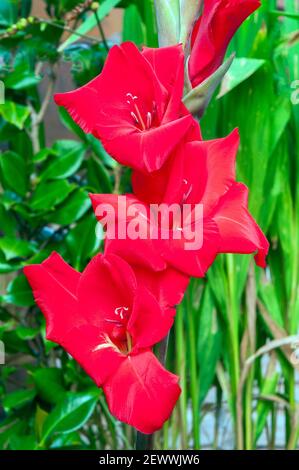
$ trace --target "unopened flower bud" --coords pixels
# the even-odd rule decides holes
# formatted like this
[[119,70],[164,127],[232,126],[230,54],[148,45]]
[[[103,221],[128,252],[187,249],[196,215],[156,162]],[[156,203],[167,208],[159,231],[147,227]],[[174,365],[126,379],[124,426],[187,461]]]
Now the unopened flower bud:
[[97,11],[99,7],[99,3],[97,2],[93,2],[90,7],[91,10],[93,11]]
[[21,27],[21,29],[26,27],[28,24],[28,22],[26,18],[23,18],[19,20],[17,24],[20,29]]

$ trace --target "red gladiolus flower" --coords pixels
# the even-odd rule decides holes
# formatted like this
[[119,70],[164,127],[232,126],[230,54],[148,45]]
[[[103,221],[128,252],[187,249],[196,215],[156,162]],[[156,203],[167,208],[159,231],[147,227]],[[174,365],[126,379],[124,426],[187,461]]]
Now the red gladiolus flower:
[[121,164],[143,171],[151,172],[160,168],[191,126],[199,126],[181,102],[184,82],[184,54],[180,45],[157,49],[144,49],[141,53],[133,43],[127,42],[119,46],[114,46],[110,51],[102,73],[84,86],[74,91],[55,95],[55,100],[57,104],[65,107],[75,121],[85,132],[90,133],[101,140],[108,153],[112,155]]
[[222,63],[228,46],[233,36],[244,20],[260,6],[260,0],[204,0],[204,5],[203,12],[197,21],[192,32],[191,43],[191,53],[189,63],[189,76],[193,87],[195,87],[216,71]]
[[175,309],[162,309],[149,291],[141,285],[137,284],[136,277],[130,266],[122,259],[114,255],[97,255],[89,264],[82,274],[70,267],[57,253],[53,254],[41,264],[24,267],[24,272],[33,290],[35,299],[46,318],[47,339],[59,344],[78,361],[99,387],[103,387],[111,413],[121,420],[135,427],[143,433],[151,433],[159,429],[169,417],[180,393],[178,377],[165,370],[151,351],[152,346],[166,336],[173,322]]
[[[255,259],[258,265],[264,267],[269,245],[267,240],[247,209],[248,190],[243,184],[235,182],[235,160],[239,142],[239,133],[235,130],[227,138],[208,141],[190,142],[185,145],[172,161],[171,167],[163,168],[161,171],[165,177],[150,175],[146,178],[142,177],[142,192],[146,200],[150,200],[150,192],[155,192],[157,200],[163,193],[163,202],[194,206],[198,204],[202,204],[202,226],[203,234],[202,245],[194,250],[185,248],[189,238],[185,235],[186,223],[193,226],[194,233],[200,225],[195,225],[195,218],[189,217],[179,225],[174,223],[172,229],[166,235],[163,226],[159,226],[158,235],[154,240],[151,234],[157,231],[157,227],[152,223],[150,206],[132,195],[126,195],[126,201],[131,217],[127,217],[123,211],[118,211],[119,198],[115,195],[91,195],[93,206],[99,221],[103,220],[98,211],[99,204],[112,204],[118,216],[126,217],[127,227],[134,218],[140,229],[147,234],[147,238],[134,240],[117,238],[113,240],[108,234],[106,242],[106,253],[113,252],[124,257],[131,263],[144,264],[159,271],[169,266],[180,271],[186,275],[203,277],[218,253],[257,253]],[[180,240],[174,237],[175,230],[180,230],[182,234]],[[124,222],[118,219],[118,223]]]

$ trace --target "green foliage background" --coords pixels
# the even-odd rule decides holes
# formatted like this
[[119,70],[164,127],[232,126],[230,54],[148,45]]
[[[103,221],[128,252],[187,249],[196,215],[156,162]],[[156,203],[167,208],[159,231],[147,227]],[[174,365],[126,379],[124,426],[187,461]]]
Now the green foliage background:
[[[60,124],[69,130],[69,139],[56,141],[46,147],[45,112],[63,63],[69,62],[74,86],[82,85],[100,72],[107,53],[100,34],[91,37],[90,31],[116,6],[124,9],[123,39],[151,46],[158,45],[152,0],[102,0],[96,15],[89,10],[77,13],[76,21],[67,24],[68,15],[81,2],[74,0],[45,0],[48,19],[31,18],[31,1],[0,0],[0,78],[5,86],[5,103],[0,105],[0,278],[2,293],[0,300],[0,337],[6,348],[6,364],[0,366],[0,449],[118,449],[134,447],[135,431],[115,421],[108,411],[103,395],[74,361],[60,348],[46,340],[44,319],[35,304],[22,270],[24,265],[40,262],[54,249],[77,269],[82,270],[92,255],[103,247],[95,234],[95,223],[87,192],[130,191],[130,175],[128,170],[120,169],[95,138],[82,132],[63,110],[59,110]],[[278,5],[274,0],[264,0],[262,9],[243,24],[230,47],[237,57],[222,85],[219,98],[215,96],[201,123],[204,137],[208,139],[225,135],[235,127],[240,127],[242,145],[238,157],[238,178],[249,186],[251,211],[272,242],[266,272],[254,267],[251,257],[230,255],[219,257],[204,280],[193,280],[183,303],[178,309],[176,324],[170,338],[168,368],[181,376],[182,395],[171,419],[155,437],[155,448],[200,448],[206,414],[211,412],[214,418],[211,447],[221,447],[219,435],[223,426],[222,413],[227,413],[232,425],[234,448],[278,447],[277,434],[283,426],[283,448],[294,449],[299,443],[299,414],[296,399],[296,372],[299,362],[291,336],[298,334],[299,318],[299,192],[299,80],[299,6],[297,0],[286,0]],[[212,388],[214,395],[212,404],[205,399]]]

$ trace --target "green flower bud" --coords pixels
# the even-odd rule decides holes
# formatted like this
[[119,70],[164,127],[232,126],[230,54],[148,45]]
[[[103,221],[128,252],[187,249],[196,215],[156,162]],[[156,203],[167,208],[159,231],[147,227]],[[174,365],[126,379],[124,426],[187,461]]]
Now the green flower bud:
[[18,21],[18,26],[22,28],[25,28],[28,24],[28,22],[26,18],[23,18]]
[[90,7],[91,10],[93,11],[97,11],[99,7],[99,3],[97,2],[93,2]]

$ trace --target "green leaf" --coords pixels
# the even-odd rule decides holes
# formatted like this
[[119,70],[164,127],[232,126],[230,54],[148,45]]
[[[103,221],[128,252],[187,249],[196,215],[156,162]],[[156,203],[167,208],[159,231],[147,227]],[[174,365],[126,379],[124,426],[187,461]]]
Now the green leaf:
[[22,63],[17,66],[15,66],[14,70],[6,77],[5,82],[5,87],[8,89],[12,89],[17,91],[22,90],[33,87],[37,85],[42,81],[42,77],[35,74],[34,70],[30,70],[28,66],[28,62]]
[[87,172],[88,182],[95,192],[107,193],[111,193],[113,191],[113,187],[111,181],[110,176],[108,172],[103,164],[100,159],[94,158],[90,158],[87,162]]
[[83,142],[87,142],[87,138],[86,135],[80,127],[76,124],[67,111],[64,107],[60,106],[56,109],[58,109],[59,118],[64,126],[73,133],[77,135]]
[[42,181],[37,187],[29,203],[32,210],[37,211],[43,212],[47,212],[55,206],[60,203],[64,201],[65,199],[76,186],[71,184],[64,180],[58,180],[56,181]]
[[7,263],[3,262],[0,258],[0,274],[8,273],[16,271],[22,268],[22,264],[12,263],[13,262]]
[[16,2],[12,2],[11,0],[1,0],[0,7],[0,24],[6,27],[10,26],[11,25],[16,22],[18,13],[18,6]]
[[90,216],[88,216],[83,220],[73,229],[69,232],[66,238],[66,243],[69,249],[70,254],[71,258],[71,263],[76,269],[80,270],[86,262],[99,247],[100,241],[96,235],[96,226],[97,224],[96,219]]
[[0,114],[4,120],[20,129],[24,129],[24,124],[26,120],[30,114],[30,111],[28,107],[18,104],[12,101],[5,101],[5,103],[0,105]]
[[83,160],[85,152],[85,145],[81,143],[75,141],[69,140],[60,140],[55,143],[53,147],[53,151],[55,155],[40,175],[41,180],[52,179],[62,179],[66,178],[70,176],[77,171],[81,164]]
[[[103,0],[97,11],[97,16],[101,22],[111,11],[122,0]],[[85,35],[95,27],[97,26],[97,21],[95,15],[91,14],[76,30],[77,33]],[[62,52],[66,47],[75,42],[79,39],[79,35],[75,33],[70,35],[66,41],[59,46],[58,52]]]
[[273,11],[269,11],[269,14],[279,17],[284,17],[296,20],[299,20],[299,13],[293,13],[285,11],[279,10],[271,10]]
[[39,329],[37,328],[33,328],[22,326],[18,326],[16,330],[17,336],[21,339],[25,341],[31,340],[32,339],[36,337],[39,333]]
[[138,9],[136,5],[132,4],[125,9],[123,21],[123,36],[122,38],[123,42],[128,41],[132,41],[138,46],[142,46],[145,42],[145,27],[142,21],[142,19]]
[[43,148],[37,153],[33,156],[32,160],[36,163],[40,163],[44,161],[49,157],[47,156],[53,155],[53,149],[49,148]]
[[13,217],[12,213],[5,209],[4,206],[0,204],[0,214],[1,226],[1,230],[4,234],[5,235],[10,237],[15,236],[17,225],[16,219]]
[[41,399],[48,403],[52,404],[56,404],[62,401],[65,394],[66,393],[63,382],[63,372],[61,369],[51,368],[42,368],[34,371],[33,376],[34,382],[36,387],[37,393]]
[[105,150],[100,140],[96,139],[92,134],[87,134],[86,137],[93,151],[96,155],[104,164],[110,168],[115,168],[118,164]]
[[[273,403],[265,400],[259,400],[257,406],[256,412],[257,414],[257,418],[254,438],[256,443],[259,438],[266,424],[267,418],[269,413],[273,407]],[[272,375],[266,376],[263,382],[261,389],[261,395],[274,395],[276,391],[279,379],[279,375],[276,371]]]
[[3,253],[6,260],[8,261],[15,258],[25,258],[32,255],[36,252],[36,246],[32,243],[28,241],[10,237],[2,237],[0,240],[0,249]]
[[12,435],[9,440],[10,444],[10,448],[12,451],[23,450],[35,450],[37,444],[34,436],[22,435]]
[[44,442],[47,438],[55,433],[70,433],[82,427],[92,415],[98,399],[97,395],[93,393],[73,393],[69,392],[63,401],[56,406],[46,419],[42,431],[42,441]]
[[33,400],[37,392],[33,389],[27,389],[25,390],[18,390],[10,393],[5,396],[2,403],[5,410],[8,411],[15,408],[20,408],[27,404],[29,402]]
[[21,196],[25,196],[27,189],[28,180],[26,172],[26,165],[24,160],[21,156],[16,153],[11,151],[7,151],[0,155],[0,165],[3,176],[4,182],[11,189]]
[[21,274],[9,283],[6,295],[0,296],[0,300],[1,300],[7,303],[11,303],[18,306],[30,306],[34,305],[34,301],[32,291],[26,278],[24,274]]
[[232,63],[229,69],[224,77],[222,81],[220,91],[216,98],[219,98],[230,92],[230,91],[236,87],[241,83],[246,80],[252,75],[261,67],[265,64],[265,60],[261,59],[247,58],[235,58]]
[[61,225],[68,225],[74,222],[84,215],[85,212],[90,208],[91,204],[90,200],[86,192],[81,189],[72,192],[68,198],[62,204],[57,207],[56,211],[49,215],[48,222],[55,223]]
[[221,331],[218,324],[217,316],[217,312],[214,304],[212,295],[208,286],[206,286],[201,303],[199,324],[198,333],[198,362],[200,365],[199,369],[200,375],[199,381],[200,387],[200,402],[203,401],[209,389],[213,382],[215,376],[216,366],[221,350]]

